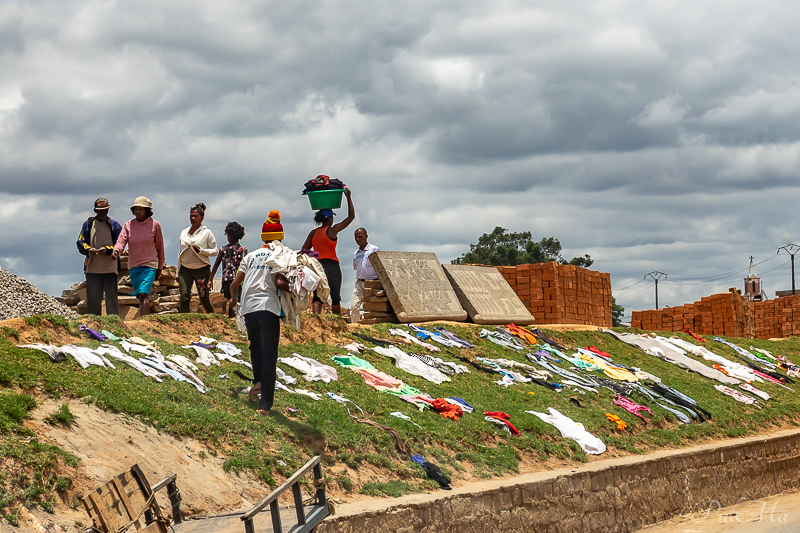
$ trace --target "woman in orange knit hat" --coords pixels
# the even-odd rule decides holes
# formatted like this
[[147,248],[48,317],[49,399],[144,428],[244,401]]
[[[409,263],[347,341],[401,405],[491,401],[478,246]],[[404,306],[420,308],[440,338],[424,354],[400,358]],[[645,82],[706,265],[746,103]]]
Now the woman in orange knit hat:
[[231,298],[229,304],[232,308],[238,301],[240,284],[242,288],[240,313],[244,318],[250,344],[250,354],[254,377],[254,384],[250,391],[250,398],[254,399],[257,395],[261,394],[257,414],[264,416],[269,414],[273,404],[280,333],[280,324],[281,306],[277,290],[290,291],[289,283],[282,274],[272,274],[272,268],[266,263],[274,252],[269,246],[272,241],[283,240],[284,234],[280,212],[273,209],[262,227],[262,239],[264,243],[262,247],[246,255],[242,260],[230,288]]
[[[355,218],[355,212],[350,189],[345,187],[345,195],[348,205],[348,216],[337,224],[333,224],[334,212],[330,209],[324,209],[316,212],[314,220],[320,226],[310,233],[303,245],[303,250],[313,250],[319,253],[318,259],[325,272],[330,290],[332,313],[341,315],[341,295],[342,273],[339,261],[336,252],[336,247],[338,240],[338,234],[349,226]],[[315,293],[312,304],[313,312],[319,315],[323,303]]]

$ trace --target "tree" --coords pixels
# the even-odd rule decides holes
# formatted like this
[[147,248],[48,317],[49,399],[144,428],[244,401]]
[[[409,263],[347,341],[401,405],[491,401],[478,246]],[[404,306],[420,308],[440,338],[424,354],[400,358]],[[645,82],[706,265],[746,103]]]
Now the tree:
[[621,305],[617,304],[614,297],[612,297],[612,327],[620,327],[622,324],[622,320],[624,313],[625,308]]
[[470,251],[453,260],[452,264],[463,264],[474,263],[494,266],[498,265],[507,266],[512,266],[520,264],[541,263],[556,261],[562,264],[570,264],[586,268],[592,265],[593,261],[588,254],[581,257],[576,257],[568,261],[561,256],[562,246],[558,239],[551,237],[546,237],[537,242],[532,240],[531,232],[508,232],[506,228],[496,227],[492,232],[479,237],[477,244],[470,244]]

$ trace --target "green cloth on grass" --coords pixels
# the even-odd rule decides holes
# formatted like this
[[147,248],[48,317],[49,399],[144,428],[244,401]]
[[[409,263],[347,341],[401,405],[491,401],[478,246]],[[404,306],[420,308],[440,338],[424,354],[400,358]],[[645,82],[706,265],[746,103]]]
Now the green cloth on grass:
[[376,368],[368,361],[355,356],[334,356],[333,360],[340,365],[347,368],[362,368],[372,370]]

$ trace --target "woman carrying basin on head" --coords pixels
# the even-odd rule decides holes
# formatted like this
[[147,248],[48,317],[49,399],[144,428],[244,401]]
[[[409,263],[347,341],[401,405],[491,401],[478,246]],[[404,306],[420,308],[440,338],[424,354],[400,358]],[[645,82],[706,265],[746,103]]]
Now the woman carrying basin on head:
[[[325,272],[330,290],[332,313],[341,315],[341,295],[342,273],[339,261],[336,252],[336,246],[338,242],[338,234],[349,226],[355,218],[355,212],[350,189],[346,187],[344,192],[348,205],[348,214],[346,218],[337,224],[333,223],[334,214],[332,209],[325,209],[318,211],[315,215],[314,220],[320,227],[310,232],[303,246],[304,250],[313,250],[319,253],[318,259]],[[320,314],[323,302],[317,296],[315,291],[312,306],[314,314]]]

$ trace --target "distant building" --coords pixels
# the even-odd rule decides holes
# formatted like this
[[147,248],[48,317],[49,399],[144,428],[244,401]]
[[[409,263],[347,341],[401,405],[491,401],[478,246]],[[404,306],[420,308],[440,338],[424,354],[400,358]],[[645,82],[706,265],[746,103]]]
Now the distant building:
[[761,281],[754,271],[753,256],[750,256],[750,264],[748,276],[744,278],[744,296],[751,301],[763,301],[768,299],[765,292],[761,289]]

